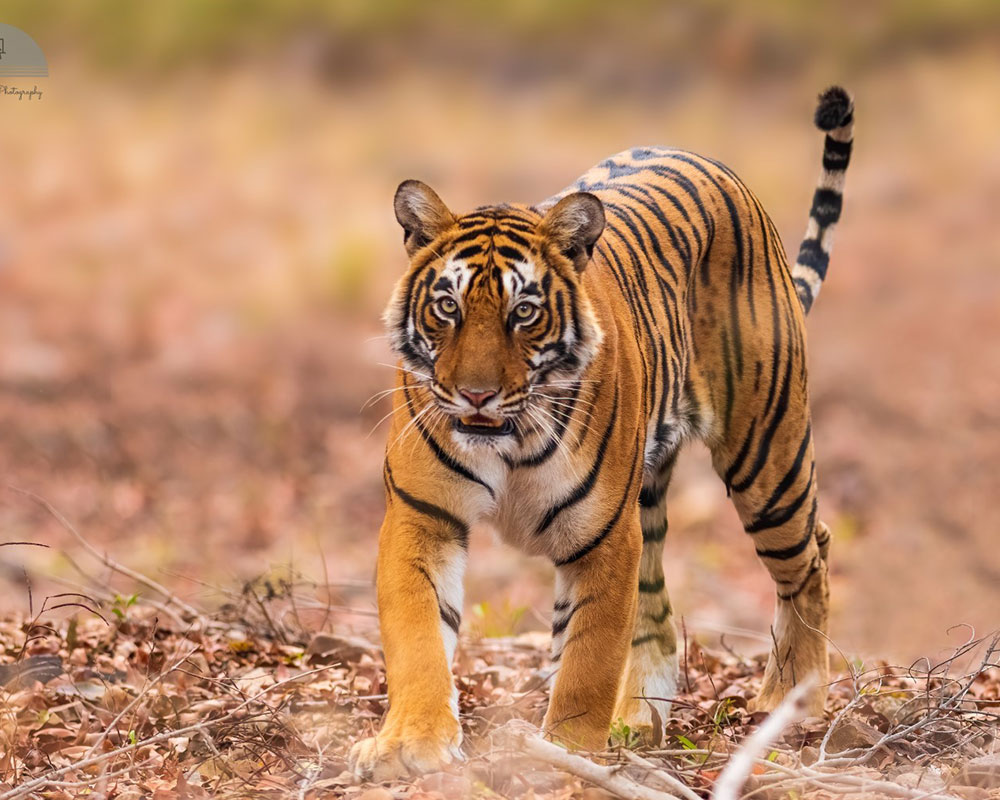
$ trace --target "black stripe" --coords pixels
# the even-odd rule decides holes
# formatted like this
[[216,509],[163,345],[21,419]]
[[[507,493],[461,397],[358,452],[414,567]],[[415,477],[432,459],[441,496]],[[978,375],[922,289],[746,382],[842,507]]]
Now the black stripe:
[[468,545],[469,529],[468,524],[459,519],[441,507],[415,497],[401,488],[395,483],[391,469],[386,460],[386,472],[392,491],[409,506],[417,512],[430,517],[452,528],[461,546],[467,549]]
[[731,489],[735,476],[740,470],[749,452],[756,426],[757,418],[755,417],[751,419],[751,424],[746,437],[734,461],[727,471],[724,480],[727,490]]
[[440,616],[443,622],[447,625],[457,634],[459,633],[460,623],[460,616],[457,610],[446,603],[439,603]]
[[654,641],[662,645],[665,643],[663,634],[657,633],[647,634],[636,638],[631,641],[631,646],[636,647]]
[[497,231],[496,227],[491,224],[487,227],[480,227],[469,230],[454,239],[453,245],[455,245],[474,240],[482,236],[491,235]]
[[[625,268],[621,260],[605,238],[602,242],[613,263],[612,272],[616,277],[624,299],[637,314],[631,314],[635,333],[637,339],[642,340],[640,324],[646,331],[647,337],[646,341],[655,341],[655,316],[649,304],[648,293],[641,293],[629,279],[630,274]],[[653,350],[653,368],[650,372],[646,348],[639,348],[643,367],[643,384],[646,388],[644,399],[644,413],[649,414],[652,410],[651,402],[655,394],[657,372],[658,354]],[[638,265],[640,260],[638,254],[621,231],[612,229],[630,257],[634,267],[631,278],[640,277]],[[619,213],[612,210],[613,215]],[[649,322],[652,315],[653,323]]]
[[648,593],[646,594],[658,593],[665,588],[665,584],[663,576],[660,576],[659,578],[652,581],[648,581],[640,580],[638,583],[638,591],[641,593]]
[[771,442],[777,429],[785,415],[789,402],[791,367],[791,358],[786,361],[786,367],[781,389],[771,422],[765,430],[758,445],[756,457],[747,476],[742,480],[731,485],[732,491],[743,492],[753,484],[766,462],[769,455]]
[[[669,237],[673,248],[684,262],[686,266],[690,266],[691,260],[690,244],[682,229],[674,227],[666,217],[664,207],[652,195],[650,191],[653,187],[642,186],[634,184],[630,184],[626,186],[617,187],[619,193],[632,198],[650,210]],[[676,277],[673,267],[667,264],[672,276]],[[633,196],[630,192],[636,192],[640,197]],[[683,244],[678,238],[678,234],[684,239]],[[648,202],[643,201],[641,197],[647,198]]]
[[[536,454],[520,460],[515,460],[504,454],[500,457],[509,468],[535,467],[542,464],[555,453],[567,430],[576,412],[580,391],[580,386],[576,384],[571,391],[571,396],[567,398],[559,397],[560,400],[567,400],[572,407],[568,409],[557,406],[557,424],[556,435],[550,439],[544,448]],[[592,414],[596,406],[596,402],[590,402],[588,414]],[[589,425],[589,417],[584,425]]]
[[548,511],[534,533],[538,536],[545,531],[562,511],[582,501],[592,490],[606,454],[618,413],[618,389],[616,385],[611,417],[599,447],[595,461],[589,473],[579,485],[562,501]]
[[803,492],[785,506],[760,515],[749,525],[744,528],[747,533],[757,533],[763,530],[779,527],[791,520],[801,507],[810,492],[816,464],[813,464],[809,479]]
[[824,228],[837,222],[841,216],[843,201],[842,195],[838,192],[827,189],[817,189],[814,194],[810,214],[816,220],[820,227]]
[[[557,567],[565,566],[578,560],[587,555],[600,545],[617,523],[627,502],[632,495],[632,488],[637,470],[633,468],[624,494],[614,514],[605,526],[593,540],[566,558],[553,563]],[[638,465],[638,446],[633,457],[633,463]]]
[[[487,490],[493,500],[495,497],[495,493],[492,487],[444,450],[425,427],[421,421],[417,420],[415,424],[422,437],[439,461],[447,468],[466,479],[480,485]],[[404,383],[404,396],[409,402],[410,398],[409,389]],[[416,416],[411,404],[409,412],[412,419]]]
[[482,247],[477,244],[473,244],[464,248],[455,254],[453,258],[460,259],[466,259],[479,254],[482,252]]
[[817,533],[816,537],[817,539],[817,544],[821,547],[829,543],[831,537],[828,531],[824,531],[821,535]]
[[644,617],[652,621],[656,624],[661,624],[671,615],[671,609],[669,603],[665,603],[660,613],[656,614],[648,613],[644,614]]
[[662,497],[663,493],[654,486],[643,486],[640,491],[638,500],[640,507],[647,508],[655,508],[659,503]]
[[[604,258],[618,286],[622,297],[629,306],[637,312],[630,315],[636,341],[643,341],[642,327],[646,329],[647,341],[653,338],[653,329],[647,318],[645,308],[639,301],[632,283],[629,279],[627,270],[614,247],[610,243],[610,237],[606,235],[598,245],[598,251]],[[646,348],[640,348],[639,352],[641,363],[643,385],[646,390],[644,397],[644,413],[650,413],[649,398],[653,392]],[[610,232],[617,236],[627,250],[632,247],[619,230],[612,228]]]
[[846,142],[841,142],[834,139],[828,135],[825,139],[823,157],[823,168],[830,171],[841,171],[846,170],[849,164],[852,148],[853,140]]
[[572,612],[570,614],[560,620],[553,622],[552,629],[552,636],[555,637],[564,632],[572,618]]
[[462,218],[458,223],[459,228],[463,230],[476,227],[481,227],[492,222],[493,217],[480,213],[472,213]]
[[784,494],[794,483],[797,478],[802,466],[808,445],[811,440],[811,425],[807,424],[805,432],[792,465],[775,488],[770,497],[761,510],[760,515],[768,513],[776,504]]
[[781,549],[757,550],[757,556],[762,557],[780,560],[788,560],[797,556],[804,552],[808,546],[813,535],[812,529],[809,529],[805,535],[797,544]]
[[[673,279],[677,278],[676,270],[664,253],[660,245],[659,238],[654,232],[645,218],[634,206],[616,206],[626,212],[632,218],[638,221],[646,232],[658,263],[665,267]],[[618,187],[619,192],[645,208],[653,214],[664,228],[669,230],[669,224],[662,210],[651,203],[647,202],[624,191],[624,187]],[[641,245],[643,240],[637,227],[629,220],[623,220]]]
[[797,277],[792,280],[797,288],[797,293],[805,313],[808,313],[814,299],[810,285],[805,279]]
[[797,597],[805,588],[812,577],[820,568],[820,560],[817,558],[804,578],[797,588],[790,593],[784,595],[778,592],[778,597],[783,600],[791,600]]
[[456,634],[458,634],[460,625],[460,613],[448,604],[440,601],[437,588],[429,573],[420,563],[414,562],[413,566],[429,583],[433,591],[438,602],[440,615],[443,622],[453,629]]
[[[703,253],[706,253],[714,238],[716,227],[715,219],[709,214],[705,204],[702,199],[698,187],[690,177],[674,167],[663,166],[652,167],[651,171],[658,176],[671,180],[683,191],[688,195],[700,215],[707,237],[703,246],[699,235],[699,246],[700,250],[699,257],[703,265],[708,260],[701,257]],[[702,274],[703,282],[707,282],[705,270]],[[692,230],[697,231],[696,227],[692,224]]]
[[[516,221],[509,216],[500,220],[501,232],[505,232],[509,229],[520,231],[525,233],[534,234],[538,231],[533,223],[526,221],[521,221],[522,218],[518,217]],[[510,214],[513,212],[509,211],[506,213]]]
[[496,248],[496,252],[503,257],[511,260],[520,261],[524,261],[524,254],[520,251],[507,245],[501,245]]
[[[579,609],[594,601],[595,597],[591,595],[583,598],[575,604],[563,618],[553,621],[552,630],[552,636],[556,637],[565,631],[573,617]],[[561,609],[556,604],[556,611],[565,610],[568,606],[568,604]]]
[[429,573],[421,564],[417,562],[413,562],[414,568],[427,580],[435,594],[437,597],[437,589],[435,584]]
[[509,229],[502,229],[501,231],[502,235],[516,244],[526,249],[531,249],[531,244],[529,240]]
[[[737,266],[738,279],[742,284],[746,266],[743,249],[743,234],[741,217],[731,196],[708,170],[688,155],[675,152],[671,153],[669,157],[689,164],[699,171],[716,187],[726,206],[730,220],[736,250],[734,262]],[[704,159],[718,167],[717,163]]]
[[731,419],[735,396],[735,389],[734,385],[735,381],[728,332],[724,326],[721,332],[723,359],[723,365],[725,376],[725,387],[726,393],[724,419],[725,420],[724,431],[728,434],[731,424]]
[[662,542],[666,536],[668,528],[667,522],[665,520],[662,524],[652,529],[648,530],[644,527],[642,531],[643,543],[653,543]]

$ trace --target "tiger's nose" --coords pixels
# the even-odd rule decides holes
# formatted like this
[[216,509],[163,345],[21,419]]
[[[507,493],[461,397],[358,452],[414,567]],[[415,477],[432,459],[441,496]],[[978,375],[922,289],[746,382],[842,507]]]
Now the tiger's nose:
[[481,408],[484,404],[497,395],[496,390],[484,390],[459,388],[459,393],[475,408]]

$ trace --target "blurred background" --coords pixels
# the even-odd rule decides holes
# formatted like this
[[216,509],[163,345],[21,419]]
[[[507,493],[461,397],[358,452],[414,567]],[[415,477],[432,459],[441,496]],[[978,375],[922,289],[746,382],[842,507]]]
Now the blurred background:
[[[97,548],[209,608],[257,577],[310,581],[340,630],[374,631],[371,581],[383,505],[381,471],[388,401],[361,406],[394,379],[379,315],[405,260],[390,198],[402,178],[421,177],[457,211],[500,200],[539,201],[606,156],[636,144],[670,144],[703,153],[730,164],[760,197],[793,253],[803,231],[823,144],[810,121],[816,94],[830,83],[844,83],[857,97],[857,140],[830,276],[809,320],[812,397],[823,515],[834,533],[832,638],[847,652],[906,659],[933,653],[970,635],[1000,627],[1000,136],[1000,4],[992,0],[807,3],[651,2],[334,2],[148,3],[7,1],[0,18],[32,35],[50,59],[40,101],[0,96],[0,539],[50,545],[0,548],[0,613],[27,614],[30,595],[92,588],[71,563],[85,557],[63,526],[10,485],[44,496]],[[699,445],[683,455],[671,492],[667,582],[689,634],[752,651],[766,649],[774,591]],[[545,628],[551,601],[551,567],[498,545],[475,535],[465,611],[469,630],[487,635]]]

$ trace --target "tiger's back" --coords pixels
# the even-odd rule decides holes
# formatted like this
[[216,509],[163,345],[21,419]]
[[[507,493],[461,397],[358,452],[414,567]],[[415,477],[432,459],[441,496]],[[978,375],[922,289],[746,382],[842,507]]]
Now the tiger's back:
[[[666,490],[679,446],[691,436],[705,440],[759,554],[774,574],[782,598],[793,599],[822,567],[829,535],[817,520],[805,360],[804,310],[779,235],[759,200],[731,170],[717,162],[689,152],[644,146],[619,153],[588,171],[568,190],[595,193],[606,209],[608,222],[586,277],[596,291],[613,298],[620,329],[629,327],[640,354],[645,440],[640,508],[643,541],[635,629],[623,697],[672,697],[676,689],[676,635],[670,623],[673,613],[662,570],[662,548],[667,529]],[[652,725],[651,704],[666,714],[666,703],[621,699],[617,710],[635,723]]]

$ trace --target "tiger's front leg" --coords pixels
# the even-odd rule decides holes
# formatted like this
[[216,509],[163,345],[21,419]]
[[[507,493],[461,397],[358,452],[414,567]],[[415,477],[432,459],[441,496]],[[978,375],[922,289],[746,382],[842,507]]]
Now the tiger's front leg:
[[350,757],[356,774],[379,781],[436,770],[460,757],[461,729],[458,718],[457,693],[450,667],[457,643],[462,603],[462,579],[465,565],[468,527],[444,509],[409,493],[395,482],[387,468],[388,509],[380,534],[376,584],[381,633],[387,671],[389,710],[380,734],[355,744]]
[[588,750],[601,750],[606,745],[618,692],[629,650],[635,612],[638,568],[642,542],[638,511],[632,502],[622,509],[621,517],[608,532],[598,533],[599,543],[587,552],[557,563],[556,598],[553,625],[553,660],[560,664],[544,725],[545,731],[572,747]]

